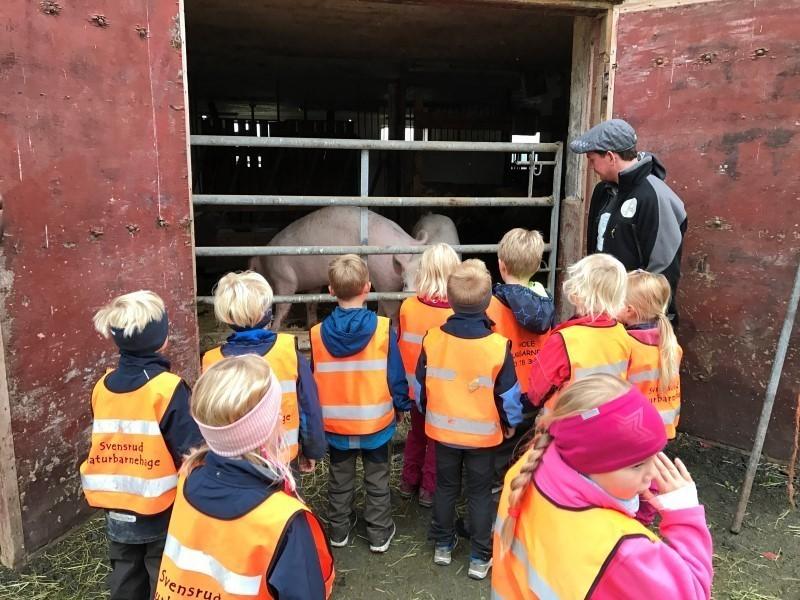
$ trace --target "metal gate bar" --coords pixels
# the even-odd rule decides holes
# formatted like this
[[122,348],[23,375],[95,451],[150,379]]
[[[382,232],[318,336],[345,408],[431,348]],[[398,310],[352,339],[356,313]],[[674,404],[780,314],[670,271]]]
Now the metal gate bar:
[[[460,206],[464,207],[505,206],[552,207],[550,226],[550,242],[545,249],[549,252],[547,268],[540,270],[548,273],[548,288],[554,294],[560,205],[560,193],[563,158],[563,143],[531,143],[373,140],[356,139],[300,138],[210,135],[191,135],[192,146],[360,150],[359,196],[311,196],[193,194],[193,204],[200,206],[356,206],[361,208],[359,223],[359,246],[310,246],[304,247],[280,246],[195,247],[195,256],[215,256],[338,255],[350,253],[362,255],[389,254],[420,254],[430,246],[370,246],[368,242],[368,208],[380,206]],[[528,154],[529,173],[528,197],[369,197],[369,153],[373,151],[398,151],[495,152]],[[539,166],[554,166],[552,196],[532,197],[533,170]],[[334,298],[327,294],[297,294],[273,298],[276,303],[333,302]],[[455,251],[465,253],[495,253],[497,244],[453,245]],[[396,300],[411,296],[411,292],[370,293],[368,300]],[[555,155],[553,160],[539,160],[540,153]],[[209,302],[212,297],[198,297],[198,301]]]

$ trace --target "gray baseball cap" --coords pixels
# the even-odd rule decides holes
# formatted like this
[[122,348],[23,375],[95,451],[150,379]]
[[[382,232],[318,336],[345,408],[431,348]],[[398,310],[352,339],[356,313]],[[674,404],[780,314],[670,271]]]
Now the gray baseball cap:
[[590,152],[621,152],[635,148],[637,141],[637,137],[635,131],[631,125],[622,119],[611,119],[597,125],[579,137],[570,142],[569,147],[572,152],[580,154]]

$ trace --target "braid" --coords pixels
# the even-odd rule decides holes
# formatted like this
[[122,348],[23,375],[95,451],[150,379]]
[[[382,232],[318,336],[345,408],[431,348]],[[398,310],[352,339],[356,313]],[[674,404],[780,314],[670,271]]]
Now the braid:
[[527,459],[521,468],[520,473],[510,481],[509,512],[504,522],[500,533],[501,553],[505,554],[509,549],[513,540],[516,527],[518,510],[515,510],[520,503],[533,479],[534,474],[540,463],[543,455],[550,443],[552,438],[546,429],[538,429],[530,445]]

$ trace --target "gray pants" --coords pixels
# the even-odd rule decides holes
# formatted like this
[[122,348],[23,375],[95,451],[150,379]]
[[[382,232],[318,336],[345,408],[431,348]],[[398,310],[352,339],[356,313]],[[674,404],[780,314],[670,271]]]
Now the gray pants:
[[340,450],[329,447],[330,457],[328,492],[328,517],[332,534],[348,531],[354,508],[356,481],[356,458],[361,454],[364,473],[364,485],[366,493],[364,514],[370,543],[380,541],[393,526],[393,520],[391,514],[389,442],[373,450]]

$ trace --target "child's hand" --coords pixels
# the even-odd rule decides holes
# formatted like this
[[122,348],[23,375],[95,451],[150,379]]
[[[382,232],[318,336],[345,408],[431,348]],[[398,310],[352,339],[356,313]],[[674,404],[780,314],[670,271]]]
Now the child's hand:
[[515,435],[516,429],[515,427],[503,427],[503,431],[504,437],[505,439],[509,439]]
[[316,464],[316,460],[307,458],[301,454],[298,459],[298,467],[301,473],[311,473],[315,468]]
[[688,508],[699,505],[696,487],[685,465],[677,457],[673,463],[663,452],[657,455],[655,460],[656,472],[653,482],[659,493],[655,495],[649,490],[642,494],[642,498],[647,501],[660,512]]

